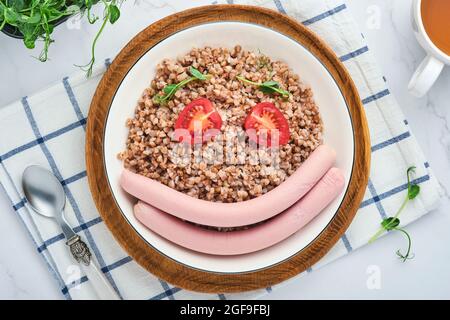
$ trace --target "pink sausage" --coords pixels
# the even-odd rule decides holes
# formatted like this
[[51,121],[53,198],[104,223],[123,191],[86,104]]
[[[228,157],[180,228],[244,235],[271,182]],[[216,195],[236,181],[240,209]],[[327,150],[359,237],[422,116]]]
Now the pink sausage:
[[218,255],[235,255],[253,252],[269,247],[289,237],[308,223],[324,209],[342,190],[344,186],[344,176],[338,168],[332,168],[326,174],[308,194],[292,206],[273,219],[259,225],[246,230],[223,232],[205,229],[183,221],[142,202],[136,204],[134,210],[135,217],[147,227],[164,238],[181,246],[199,252]]
[[156,181],[124,169],[121,176],[120,183],[125,191],[139,199],[159,209],[182,219],[204,225],[224,227],[232,227],[250,225],[270,218],[288,208],[309,191],[334,163],[336,155],[334,149],[321,144],[292,175],[277,187],[265,194],[253,199],[241,202],[229,203],[212,202],[195,198],[164,185]]

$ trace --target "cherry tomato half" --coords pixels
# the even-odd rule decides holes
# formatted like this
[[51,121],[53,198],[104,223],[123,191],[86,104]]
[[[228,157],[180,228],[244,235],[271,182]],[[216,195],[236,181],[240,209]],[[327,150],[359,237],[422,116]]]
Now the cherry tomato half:
[[[284,145],[289,141],[290,135],[289,126],[287,120],[278,108],[273,103],[267,102],[262,102],[255,106],[248,115],[245,121],[244,126],[246,130],[255,130],[256,135],[249,134],[250,139],[260,144],[264,144],[269,147],[272,145],[272,140],[276,137],[272,137],[273,130],[278,130],[278,138],[279,140],[278,145]],[[265,129],[265,134],[263,134],[261,129]]]
[[211,101],[205,98],[199,98],[190,103],[181,111],[175,124],[175,129],[185,129],[189,131],[190,139],[189,139],[182,135],[177,134],[179,142],[196,143],[201,143],[205,142],[209,139],[218,134],[222,124],[222,120],[219,113],[217,111],[212,105]]

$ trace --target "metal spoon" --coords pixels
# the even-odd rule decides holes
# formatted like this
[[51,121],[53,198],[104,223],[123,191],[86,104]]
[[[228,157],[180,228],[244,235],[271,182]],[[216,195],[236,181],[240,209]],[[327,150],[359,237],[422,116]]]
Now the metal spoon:
[[71,254],[80,265],[95,289],[98,295],[102,299],[119,299],[119,297],[111,285],[106,279],[100,269],[95,262],[91,261],[91,254],[89,248],[73,230],[68,223],[64,215],[64,210],[66,199],[62,185],[52,172],[40,166],[33,165],[26,168],[23,173],[22,180],[22,185],[25,196],[30,207],[37,213],[43,216],[54,219],[60,226],[67,240],[66,244],[69,246]]

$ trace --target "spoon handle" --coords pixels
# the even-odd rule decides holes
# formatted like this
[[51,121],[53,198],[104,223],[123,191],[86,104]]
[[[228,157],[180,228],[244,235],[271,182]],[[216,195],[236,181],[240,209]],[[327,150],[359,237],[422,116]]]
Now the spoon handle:
[[120,298],[114,289],[109,282],[105,277],[103,273],[93,260],[92,263],[88,266],[81,264],[82,269],[85,273],[87,277],[92,285],[98,296],[102,300],[120,300]]
[[72,228],[68,223],[65,218],[63,212],[59,212],[61,213],[55,214],[54,218],[55,218],[57,222],[60,226],[64,234],[65,238],[69,241],[77,236],[77,235]]
[[76,234],[70,238],[69,237],[66,243],[69,247],[71,253],[74,258],[77,262],[87,266],[90,264],[91,260],[91,253],[88,247],[85,242],[81,240],[80,236]]
[[85,242],[81,240],[80,236],[75,234],[76,235],[68,240],[66,244],[68,245],[72,254],[76,261],[80,263],[81,268],[82,268],[97,294],[100,299],[105,300],[121,300],[114,289],[106,278],[101,270],[97,265],[95,261],[91,259],[91,253],[88,247]]

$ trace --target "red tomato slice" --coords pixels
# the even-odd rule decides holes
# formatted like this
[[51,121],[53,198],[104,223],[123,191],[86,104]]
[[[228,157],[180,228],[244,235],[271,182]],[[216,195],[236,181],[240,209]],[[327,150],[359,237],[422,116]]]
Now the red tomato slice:
[[[249,134],[250,139],[260,144],[266,144],[269,148],[272,144],[272,139],[277,138],[272,136],[272,130],[278,130],[278,138],[279,140],[278,145],[284,145],[289,141],[290,137],[289,125],[285,117],[273,103],[267,102],[262,102],[255,106],[248,115],[245,121],[244,126],[246,130],[255,130],[257,134]],[[263,133],[261,129],[265,129]]]
[[179,135],[178,139],[180,142],[197,143],[201,143],[205,142],[212,137],[218,134],[222,124],[222,120],[220,115],[212,105],[211,101],[205,98],[201,98],[193,101],[184,108],[179,115],[175,125],[175,129],[187,129],[191,137],[189,142],[184,135]]

